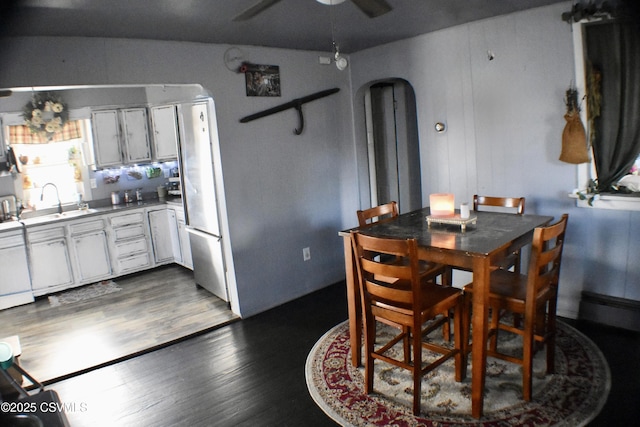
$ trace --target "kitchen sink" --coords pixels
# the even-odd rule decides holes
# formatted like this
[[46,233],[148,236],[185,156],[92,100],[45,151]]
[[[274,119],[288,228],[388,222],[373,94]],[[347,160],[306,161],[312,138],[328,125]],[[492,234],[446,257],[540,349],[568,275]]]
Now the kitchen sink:
[[82,209],[67,211],[60,213],[54,213],[31,217],[26,219],[21,220],[24,224],[29,225],[59,220],[70,219],[83,216],[94,213],[98,212],[98,210],[89,208],[90,209]]

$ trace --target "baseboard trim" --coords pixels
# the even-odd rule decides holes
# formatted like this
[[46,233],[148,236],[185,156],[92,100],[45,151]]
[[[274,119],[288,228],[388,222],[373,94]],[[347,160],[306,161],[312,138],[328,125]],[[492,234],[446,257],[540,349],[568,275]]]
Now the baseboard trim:
[[589,292],[583,290],[579,311],[578,318],[634,331],[640,331],[640,301],[632,300]]

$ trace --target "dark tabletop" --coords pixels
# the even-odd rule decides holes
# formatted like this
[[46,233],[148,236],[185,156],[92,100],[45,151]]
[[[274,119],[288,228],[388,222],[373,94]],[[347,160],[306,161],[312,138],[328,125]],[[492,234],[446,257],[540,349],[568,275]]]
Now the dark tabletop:
[[510,213],[484,212],[472,212],[470,217],[477,216],[477,223],[466,225],[466,231],[461,231],[460,225],[433,224],[429,228],[426,219],[429,214],[429,208],[424,208],[401,215],[396,218],[359,229],[361,233],[377,237],[400,238],[416,238],[419,245],[442,249],[487,255],[493,251],[531,232],[536,227],[546,225],[554,219],[550,216],[530,215],[517,215]]

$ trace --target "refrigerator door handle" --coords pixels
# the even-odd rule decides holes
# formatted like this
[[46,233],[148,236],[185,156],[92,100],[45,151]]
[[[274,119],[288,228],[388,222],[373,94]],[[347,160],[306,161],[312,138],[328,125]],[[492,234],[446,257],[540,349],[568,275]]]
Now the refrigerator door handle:
[[219,242],[222,238],[222,236],[217,235],[210,233],[206,233],[195,228],[187,225],[186,227],[186,231],[193,234],[203,237],[209,237],[214,236]]

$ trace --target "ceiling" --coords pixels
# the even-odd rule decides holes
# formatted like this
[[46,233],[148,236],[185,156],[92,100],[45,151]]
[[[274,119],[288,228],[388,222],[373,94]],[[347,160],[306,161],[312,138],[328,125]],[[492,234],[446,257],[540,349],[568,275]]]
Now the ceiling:
[[0,12],[0,27],[4,36],[72,36],[168,40],[237,45],[252,45],[307,50],[331,51],[332,30],[342,53],[350,53],[394,41],[481,19],[560,2],[567,0],[387,0],[394,10],[376,18],[369,18],[350,1],[334,6],[323,5],[313,0],[282,0],[250,20],[237,22],[232,19],[259,0],[3,0]]

